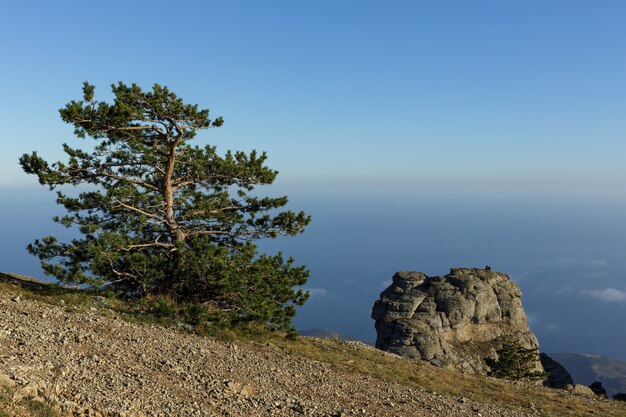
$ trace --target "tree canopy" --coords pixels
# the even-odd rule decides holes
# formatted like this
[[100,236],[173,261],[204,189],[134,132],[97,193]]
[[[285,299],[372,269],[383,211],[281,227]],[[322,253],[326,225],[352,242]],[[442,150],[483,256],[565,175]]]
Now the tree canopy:
[[[23,170],[38,177],[40,183],[57,192],[57,201],[68,213],[53,220],[69,228],[76,227],[82,237],[64,243],[49,235],[28,246],[29,252],[38,256],[46,273],[64,283],[104,285],[124,293],[133,295],[166,294],[177,299],[210,304],[227,315],[231,321],[260,321],[276,328],[288,328],[295,313],[295,305],[303,305],[309,294],[300,288],[308,279],[308,270],[281,255],[259,255],[254,240],[298,235],[311,220],[304,212],[280,211],[288,202],[287,197],[259,197],[253,192],[258,185],[272,184],[278,173],[265,165],[266,153],[227,152],[220,156],[215,146],[191,145],[198,131],[223,126],[222,117],[210,118],[208,111],[186,103],[166,87],[155,84],[151,91],[144,91],[135,84],[129,86],[121,82],[112,86],[114,102],[94,101],[94,86],[84,82],[82,101],[72,101],[59,110],[62,120],[72,125],[77,138],[95,140],[93,149],[86,151],[63,144],[68,161],[49,163],[35,152],[23,155],[19,160]],[[72,195],[67,194],[66,186],[88,185]]]
[[538,348],[524,348],[517,339],[507,338],[502,341],[501,347],[496,351],[497,359],[491,358],[485,358],[485,362],[490,369],[489,375],[497,378],[514,380],[527,379],[542,379],[546,377],[545,373],[534,369],[539,360]]

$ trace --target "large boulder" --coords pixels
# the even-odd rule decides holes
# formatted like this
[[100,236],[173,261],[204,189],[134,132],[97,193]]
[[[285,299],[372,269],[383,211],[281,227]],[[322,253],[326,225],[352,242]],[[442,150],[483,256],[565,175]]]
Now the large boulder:
[[[425,360],[437,366],[455,368],[462,371],[485,374],[490,370],[483,360],[487,357],[496,358],[496,352],[504,340],[515,340],[525,349],[538,349],[537,338],[529,329],[521,301],[521,292],[518,286],[505,274],[485,269],[453,268],[448,275],[429,277],[420,272],[399,272],[395,274],[391,285],[381,293],[380,299],[375,303],[372,312],[377,334],[376,347],[405,357]],[[538,358],[533,370],[543,371]]]
[[599,397],[604,398],[608,398],[607,393],[605,389],[602,385],[602,381],[594,381],[593,383],[589,385],[589,388]]
[[593,391],[592,389],[587,386],[580,384],[572,384],[564,387],[564,389],[572,394],[590,397],[595,397],[596,395]]
[[569,372],[558,362],[553,359],[545,353],[540,353],[540,359],[541,363],[548,376],[543,385],[553,388],[565,388],[565,386],[574,384],[573,379]]
[[622,401],[626,401],[626,393],[618,393],[613,396],[614,401],[615,400]]

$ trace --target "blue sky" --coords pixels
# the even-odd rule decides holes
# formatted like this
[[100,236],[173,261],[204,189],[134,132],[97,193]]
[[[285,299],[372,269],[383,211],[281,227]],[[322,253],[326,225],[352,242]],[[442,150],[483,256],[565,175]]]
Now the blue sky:
[[626,109],[626,4],[621,1],[565,1],[396,1],[392,2],[354,1],[183,2],[174,8],[171,2],[11,2],[0,15],[0,47],[2,62],[0,113],[5,148],[0,161],[0,184],[7,185],[33,183],[20,173],[15,161],[20,154],[34,148],[51,158],[59,155],[59,142],[71,140],[71,130],[58,119],[57,108],[80,95],[80,83],[86,79],[96,85],[99,98],[109,98],[109,84],[121,80],[149,87],[155,82],[164,83],[188,101],[199,104],[226,118],[225,126],[202,137],[225,148],[266,149],[284,181],[369,183],[373,180],[387,182],[466,183],[487,189],[497,183],[527,186],[581,184],[590,189],[626,180],[622,157],[625,153]]
[[70,127],[63,124],[56,111],[70,100],[80,98],[83,80],[96,84],[96,99],[110,99],[110,84],[121,80],[148,88],[156,82],[166,85],[186,100],[224,117],[225,126],[199,134],[198,143],[214,143],[220,149],[267,150],[270,166],[280,171],[276,191],[289,193],[293,206],[314,215],[309,231],[298,238],[263,244],[263,248],[282,249],[310,267],[314,296],[300,312],[296,323],[303,327],[327,327],[355,337],[373,338],[370,306],[396,270],[420,270],[432,275],[445,274],[450,267],[490,265],[513,276],[525,292],[524,304],[544,351],[591,351],[626,358],[626,327],[610,320],[625,313],[626,299],[626,163],[626,1],[347,1],[304,1],[179,2],[163,1],[54,2],[38,1],[6,2],[0,14],[0,143],[0,195],[12,204],[0,206],[1,250],[0,269],[39,275],[36,261],[22,249],[33,239],[47,233],[61,234],[48,219],[54,214],[53,198],[18,168],[19,155],[35,150],[50,160],[62,159],[61,142],[76,143]]

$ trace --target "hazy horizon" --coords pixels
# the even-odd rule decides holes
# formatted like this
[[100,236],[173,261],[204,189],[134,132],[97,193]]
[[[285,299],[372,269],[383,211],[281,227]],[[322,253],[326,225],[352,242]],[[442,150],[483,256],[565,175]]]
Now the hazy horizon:
[[[302,189],[290,192],[291,208],[304,210],[313,216],[313,221],[305,233],[297,237],[260,242],[260,250],[272,253],[280,250],[310,268],[311,276],[306,286],[311,292],[311,298],[299,311],[294,323],[300,329],[327,328],[349,337],[371,340],[375,339],[374,323],[369,316],[373,304],[396,271],[417,270],[430,275],[444,275],[453,267],[482,267],[488,263],[495,270],[509,274],[522,289],[524,306],[531,328],[537,334],[542,351],[595,353],[626,360],[626,334],[619,319],[626,301],[626,289],[623,278],[626,270],[621,249],[626,231],[626,198],[607,197],[593,201],[572,198],[566,202],[520,196],[503,199],[500,195],[478,194],[473,198],[427,193],[385,193],[365,195],[354,191],[345,195]],[[0,249],[6,255],[0,270],[43,277],[36,258],[26,253],[25,246],[33,239],[51,233],[66,239],[73,234],[50,220],[53,215],[62,212],[54,203],[54,194],[43,188],[12,191],[11,204],[0,207],[0,226],[5,232]]]

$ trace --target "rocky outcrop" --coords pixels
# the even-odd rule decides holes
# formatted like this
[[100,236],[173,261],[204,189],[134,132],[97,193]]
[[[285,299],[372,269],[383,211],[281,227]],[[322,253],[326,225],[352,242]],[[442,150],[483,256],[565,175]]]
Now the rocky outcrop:
[[[374,305],[372,313],[377,333],[376,347],[409,358],[422,359],[440,367],[451,367],[464,371],[486,374],[489,370],[484,361],[484,357],[494,357],[503,340],[514,339],[524,348],[538,348],[537,338],[529,329],[521,301],[521,292],[518,286],[505,274],[485,269],[453,268],[448,275],[429,277],[420,272],[399,272],[394,275],[392,284],[384,291]],[[536,371],[543,371],[538,359],[535,365]]]
[[626,393],[618,393],[613,396],[614,401],[615,400],[620,401],[626,401]]
[[602,387],[602,382],[598,381],[594,381],[593,383],[589,385],[589,388],[599,397],[604,398],[608,398],[607,393],[603,386]]
[[553,359],[545,353],[541,353],[540,358],[541,364],[548,375],[548,377],[544,383],[544,385],[552,388],[564,388],[565,386],[574,384],[572,377],[568,371],[558,362]]
[[626,361],[608,357],[593,353],[571,353],[550,353],[550,356],[564,366],[572,376],[577,383],[588,385],[595,381],[600,381],[609,398],[620,392],[626,393]]
[[595,397],[596,395],[589,387],[581,384],[572,384],[564,387],[565,390],[572,394],[589,397]]

